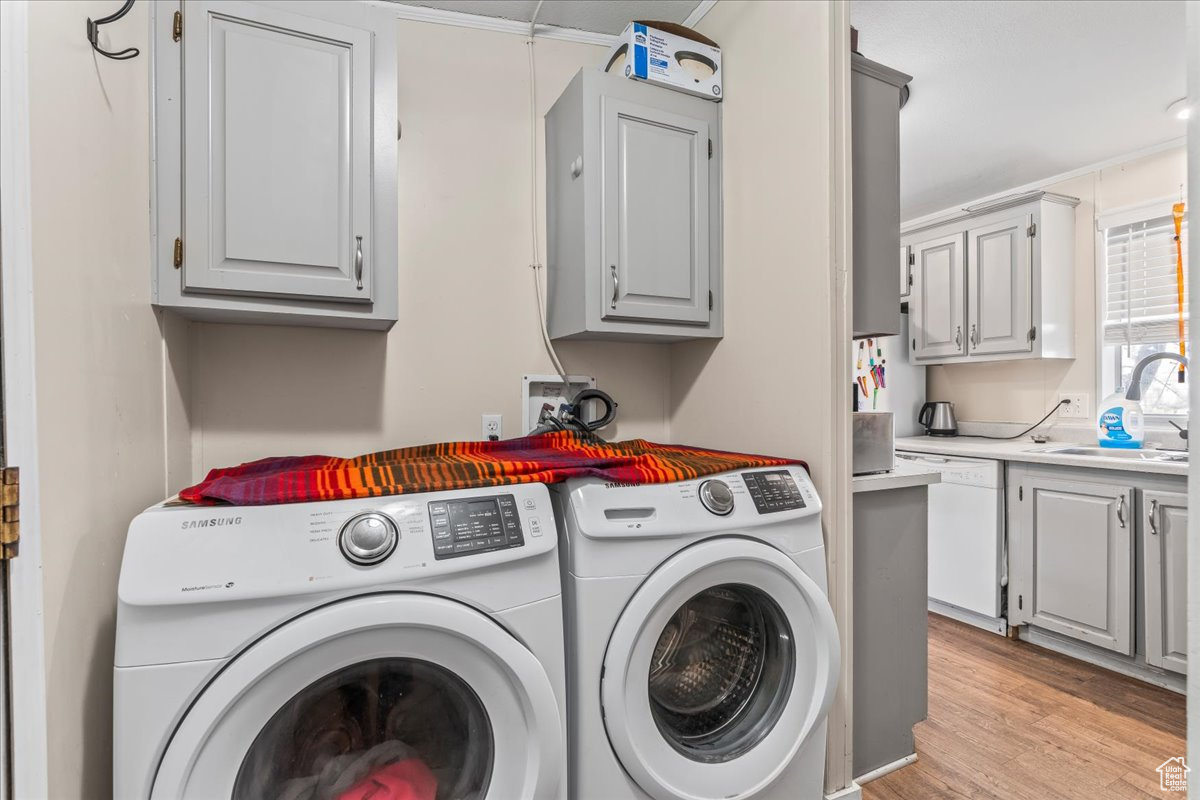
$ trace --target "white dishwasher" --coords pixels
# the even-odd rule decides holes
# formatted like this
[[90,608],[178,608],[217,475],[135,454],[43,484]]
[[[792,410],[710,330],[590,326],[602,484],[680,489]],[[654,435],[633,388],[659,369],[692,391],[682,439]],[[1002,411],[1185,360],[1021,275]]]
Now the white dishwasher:
[[942,456],[924,453],[896,453],[899,460],[940,472],[942,482],[929,486],[928,553],[928,594],[930,610],[1003,635],[1008,631],[1003,606],[1003,592],[1007,582],[1007,548],[1005,532],[1003,462],[993,460]]

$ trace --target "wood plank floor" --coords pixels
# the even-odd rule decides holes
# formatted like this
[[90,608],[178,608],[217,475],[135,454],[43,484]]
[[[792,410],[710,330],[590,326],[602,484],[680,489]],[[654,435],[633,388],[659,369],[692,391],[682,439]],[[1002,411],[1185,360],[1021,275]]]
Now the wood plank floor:
[[863,786],[864,800],[954,800],[961,797],[982,800],[1134,800],[1178,798],[1183,794],[1161,792],[1156,768],[1169,758],[1185,754],[1185,697],[1022,642],[1011,641],[931,613],[929,629],[929,718],[915,727],[918,762]]

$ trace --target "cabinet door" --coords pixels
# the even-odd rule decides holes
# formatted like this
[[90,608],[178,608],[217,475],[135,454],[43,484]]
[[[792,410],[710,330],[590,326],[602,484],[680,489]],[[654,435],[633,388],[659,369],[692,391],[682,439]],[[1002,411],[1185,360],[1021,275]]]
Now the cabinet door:
[[184,290],[269,296],[297,296],[366,302],[371,300],[374,239],[372,235],[372,32],[246,2],[193,0],[183,4],[187,34],[183,49],[184,158]]
[[603,136],[603,234],[604,258],[602,303],[604,319],[633,319],[706,324],[710,313],[709,254],[709,122],[607,96],[602,100]]
[[965,353],[964,318],[964,236],[959,233],[911,245],[914,256],[912,296],[910,300],[912,351],[915,360],[961,355]]
[[1187,673],[1187,494],[1144,491],[1142,495],[1144,558],[1144,599],[1146,623],[1146,660],[1148,664],[1183,674]]
[[1128,487],[1027,476],[1019,484],[1018,522],[1021,528],[1012,544],[1022,549],[1015,560],[1014,584],[1009,595],[1010,621],[1024,623],[1125,654],[1133,653],[1132,601],[1133,529],[1132,489]]
[[1027,233],[1033,220],[1031,215],[1021,214],[994,224],[968,231],[967,272],[968,302],[968,345],[970,354],[987,354],[1031,352],[1033,341],[1030,335],[1032,294],[1031,281],[1031,243]]
[[900,284],[901,290],[900,294],[902,299],[906,299],[910,297],[912,283],[913,283],[912,271],[913,257],[911,248],[903,245],[900,249]]

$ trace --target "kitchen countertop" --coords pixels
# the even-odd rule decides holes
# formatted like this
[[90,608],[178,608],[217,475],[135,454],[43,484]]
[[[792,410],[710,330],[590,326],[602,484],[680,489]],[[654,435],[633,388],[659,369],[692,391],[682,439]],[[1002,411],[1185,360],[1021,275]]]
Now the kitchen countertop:
[[898,461],[896,468],[890,472],[858,476],[853,477],[853,493],[881,491],[930,485],[941,482],[941,472],[932,470]]
[[941,438],[925,436],[896,438],[895,450],[946,456],[956,456],[1028,463],[1037,463],[1086,468],[1148,473],[1186,477],[1188,470],[1187,462],[1165,462],[1044,452],[1048,449],[1068,447],[1095,446],[1096,443],[1082,444],[1064,441],[1054,441],[1038,444],[1026,438],[1009,441],[999,441],[967,436]]

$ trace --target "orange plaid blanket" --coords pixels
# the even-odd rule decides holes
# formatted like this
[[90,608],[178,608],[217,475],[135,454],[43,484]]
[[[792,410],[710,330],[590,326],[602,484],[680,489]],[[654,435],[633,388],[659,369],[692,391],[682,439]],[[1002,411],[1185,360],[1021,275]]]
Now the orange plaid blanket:
[[537,482],[554,484],[574,477],[591,476],[615,482],[640,484],[676,482],[731,470],[805,463],[797,460],[652,443],[641,439],[607,444],[583,433],[562,431],[514,440],[442,443],[382,451],[347,459],[322,456],[269,458],[232,467],[212,470],[204,481],[179,493],[182,500],[199,504],[259,505],[357,498]]

